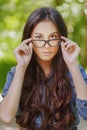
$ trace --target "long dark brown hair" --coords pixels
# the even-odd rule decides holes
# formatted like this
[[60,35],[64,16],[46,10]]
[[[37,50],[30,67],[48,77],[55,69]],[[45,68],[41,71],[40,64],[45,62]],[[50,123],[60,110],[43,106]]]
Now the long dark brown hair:
[[[75,120],[74,114],[72,113],[70,105],[70,101],[72,96],[72,91],[70,83],[68,76],[68,70],[63,58],[60,46],[59,49],[52,61],[52,70],[51,74],[50,79],[47,79],[44,74],[43,70],[38,62],[37,62],[35,53],[33,51],[33,54],[30,62],[26,70],[25,74],[24,79],[21,96],[20,100],[20,104],[21,112],[17,118],[17,123],[20,125],[22,130],[63,130],[68,129],[69,125]],[[37,9],[33,12],[31,14],[27,20],[27,21],[25,25],[23,34],[22,41],[26,39],[31,37],[31,34],[35,26],[40,22],[47,19],[53,22],[57,27],[61,35],[67,37],[67,30],[66,26],[62,17],[58,11],[52,8],[48,7],[43,7],[38,9]],[[49,80],[51,81],[48,85],[47,81]]]

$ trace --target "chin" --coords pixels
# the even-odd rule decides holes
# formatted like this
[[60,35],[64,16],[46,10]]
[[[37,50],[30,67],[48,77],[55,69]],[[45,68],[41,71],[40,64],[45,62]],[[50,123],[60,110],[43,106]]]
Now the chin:
[[54,58],[52,57],[48,58],[50,57],[43,57],[45,58],[40,58],[41,60],[46,61],[50,61]]

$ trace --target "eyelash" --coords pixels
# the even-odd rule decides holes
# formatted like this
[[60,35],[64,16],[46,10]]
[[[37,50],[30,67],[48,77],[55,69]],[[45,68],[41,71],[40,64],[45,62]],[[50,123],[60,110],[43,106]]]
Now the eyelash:
[[39,39],[41,38],[41,36],[37,36],[34,38]]
[[52,35],[51,38],[55,38],[53,37],[57,38],[57,36],[56,35]]

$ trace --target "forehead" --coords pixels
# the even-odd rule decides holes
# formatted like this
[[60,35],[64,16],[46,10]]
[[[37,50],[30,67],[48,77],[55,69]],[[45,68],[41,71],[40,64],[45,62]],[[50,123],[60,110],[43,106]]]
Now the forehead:
[[49,20],[44,20],[46,21],[42,21],[37,24],[34,28],[32,32],[32,34],[38,33],[47,34],[45,33],[50,33],[50,34],[54,32],[58,32],[58,28],[57,27],[53,22]]

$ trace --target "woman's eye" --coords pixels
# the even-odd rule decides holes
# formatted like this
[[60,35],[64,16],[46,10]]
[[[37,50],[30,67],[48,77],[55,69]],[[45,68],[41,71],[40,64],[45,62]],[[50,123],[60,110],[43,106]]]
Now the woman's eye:
[[58,37],[55,35],[53,35],[49,38],[52,39],[56,39]]
[[40,36],[36,36],[35,39],[41,39],[43,37]]

